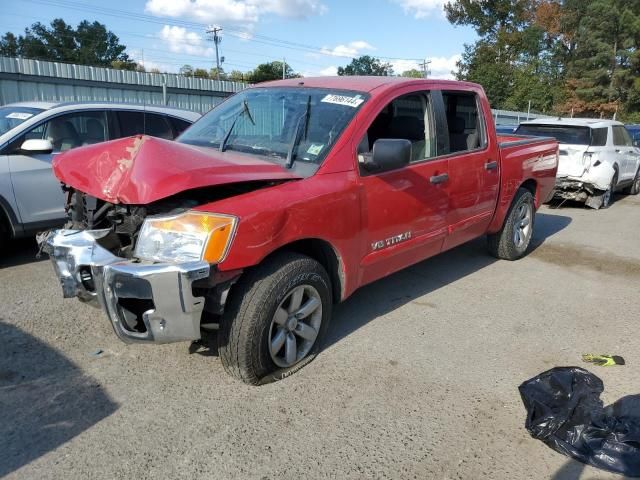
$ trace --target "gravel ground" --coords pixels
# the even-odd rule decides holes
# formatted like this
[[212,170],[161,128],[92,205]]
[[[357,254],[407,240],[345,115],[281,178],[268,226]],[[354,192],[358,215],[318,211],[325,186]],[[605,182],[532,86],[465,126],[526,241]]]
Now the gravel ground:
[[0,476],[13,479],[164,478],[206,478],[279,479],[322,478],[517,479],[550,478],[557,480],[621,478],[571,461],[531,438],[524,429],[525,411],[516,388],[521,382],[551,367],[580,364],[581,353],[612,353],[624,356],[628,365],[608,369],[591,367],[605,382],[604,402],[608,404],[625,395],[638,393],[640,356],[637,333],[640,269],[640,197],[620,197],[610,210],[594,211],[576,207],[542,208],[537,217],[534,252],[519,262],[496,261],[485,254],[484,241],[473,242],[366,287],[337,308],[324,352],[312,363],[285,381],[257,388],[245,386],[226,376],[214,351],[190,352],[187,343],[162,346],[128,346],[117,340],[103,314],[76,301],[62,299],[49,262],[33,260],[33,243],[18,245],[0,261]]

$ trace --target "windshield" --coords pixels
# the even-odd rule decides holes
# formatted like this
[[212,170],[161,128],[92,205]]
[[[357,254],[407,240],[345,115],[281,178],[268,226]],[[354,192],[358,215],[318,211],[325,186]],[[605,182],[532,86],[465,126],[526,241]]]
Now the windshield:
[[251,88],[232,97],[210,112],[179,136],[179,142],[260,156],[288,167],[298,162],[319,166],[334,143],[369,95],[359,92],[312,88],[290,87],[286,88]]
[[33,116],[43,111],[42,109],[26,107],[12,107],[0,107],[0,135],[4,134]]
[[535,136],[554,137],[560,144],[583,145],[591,145],[591,131],[590,127],[558,125],[521,125],[516,132],[517,134]]

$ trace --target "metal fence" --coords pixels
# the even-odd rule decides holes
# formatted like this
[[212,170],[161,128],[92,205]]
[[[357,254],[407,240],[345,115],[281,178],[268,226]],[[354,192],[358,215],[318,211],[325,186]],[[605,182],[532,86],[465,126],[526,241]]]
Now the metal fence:
[[0,57],[0,105],[23,101],[52,101],[57,102],[80,101],[106,101],[155,105],[163,105],[191,110],[204,113],[219,103],[227,96],[245,88],[245,84],[236,82],[222,81],[171,74],[139,72],[19,58]]
[[[219,103],[227,96],[245,88],[246,84],[242,83],[191,77],[175,74],[148,73],[19,58],[0,57],[0,105],[23,101],[48,101],[59,102],[82,101],[106,101],[155,105],[163,105],[205,113]],[[525,120],[537,118],[548,118],[548,116],[530,112],[520,112],[492,109],[496,125],[516,125]]]
[[532,112],[523,112],[503,110],[496,109],[492,109],[492,112],[494,119],[496,125],[518,125],[521,121],[532,120],[538,118],[553,118],[550,116]]

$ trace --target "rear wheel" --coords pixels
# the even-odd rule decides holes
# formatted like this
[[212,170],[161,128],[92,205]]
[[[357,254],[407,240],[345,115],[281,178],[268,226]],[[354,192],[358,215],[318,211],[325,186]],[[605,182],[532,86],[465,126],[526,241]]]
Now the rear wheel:
[[515,260],[520,258],[525,255],[529,247],[533,234],[535,215],[535,207],[534,198],[531,192],[521,187],[517,192],[510,209],[504,224],[501,230],[495,234],[488,235],[488,245],[490,253],[497,258],[508,260]]
[[612,204],[614,199],[615,186],[617,185],[618,180],[618,176],[617,171],[613,177],[610,187],[602,194],[602,203],[600,208],[603,209],[609,208]]
[[4,247],[7,245],[10,239],[10,227],[6,218],[0,209],[0,251],[4,251]]
[[246,383],[256,385],[285,378],[311,361],[320,349],[322,339],[329,325],[332,303],[330,279],[324,268],[313,259],[296,253],[287,252],[276,255],[246,274],[233,289],[227,306],[218,337],[218,347],[221,360],[226,371]]
[[638,195],[640,192],[640,167],[639,167],[636,173],[633,183],[629,187],[625,188],[624,193],[630,195]]

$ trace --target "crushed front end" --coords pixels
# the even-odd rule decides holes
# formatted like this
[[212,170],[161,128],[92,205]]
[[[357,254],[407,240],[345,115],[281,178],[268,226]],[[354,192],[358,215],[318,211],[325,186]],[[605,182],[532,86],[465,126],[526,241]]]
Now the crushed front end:
[[[172,199],[147,206],[132,206],[111,204],[70,189],[67,192],[67,208],[69,216],[67,228],[49,232],[39,237],[41,249],[50,256],[65,298],[77,297],[80,301],[104,309],[118,337],[128,343],[166,343],[201,339],[202,319],[208,315],[212,318],[209,325],[215,325],[216,319],[222,312],[228,291],[241,272],[219,272],[214,263],[197,254],[192,255],[184,251],[184,242],[171,251],[173,258],[163,258],[163,253],[153,248],[161,249],[173,239],[160,239],[161,245],[157,246],[152,239],[146,241],[147,258],[141,258],[135,250],[146,221],[167,223],[190,216],[208,218],[208,214],[190,213],[187,207],[191,204],[183,199]],[[168,236],[175,233],[168,227]]]

